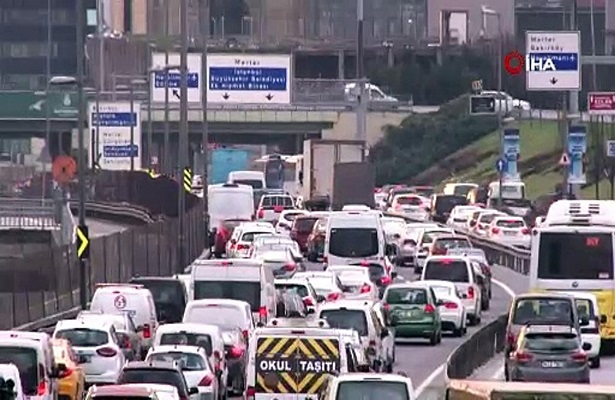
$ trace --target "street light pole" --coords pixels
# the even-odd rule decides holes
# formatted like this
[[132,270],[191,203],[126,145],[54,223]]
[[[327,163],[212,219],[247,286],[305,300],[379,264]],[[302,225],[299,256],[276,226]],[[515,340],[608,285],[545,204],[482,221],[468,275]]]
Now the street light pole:
[[[163,155],[164,153],[163,162],[163,171],[169,175],[171,171],[170,164],[170,154],[169,150],[170,142],[169,134],[170,136],[169,95],[169,70],[165,68],[164,75],[165,80],[164,83],[165,90],[164,99],[164,128]],[[169,14],[170,12],[169,7],[170,1],[165,1],[164,16],[165,20],[164,27],[165,38],[169,38]],[[165,48],[165,66],[168,66],[169,62],[169,50],[168,45]]]
[[151,91],[152,79],[152,72],[148,72],[148,75],[146,80],[147,90],[147,113],[148,123],[147,132],[148,130],[147,139],[147,159],[146,164],[148,169],[152,169],[153,141],[153,132],[152,109],[152,95]]
[[187,144],[188,146],[188,134],[187,73],[187,55],[188,51],[187,24],[187,0],[181,0],[180,11],[180,22],[181,28],[180,32],[181,40],[180,65],[180,122],[178,152],[178,188],[179,192],[178,201],[179,240],[178,247],[178,270],[182,272],[185,265],[185,244],[184,227],[185,223],[184,219],[185,209],[185,192],[183,183],[183,169],[189,166]]
[[135,125],[137,121],[134,115],[135,111],[134,110],[134,89],[132,81],[129,86],[130,106],[130,172],[134,171],[134,150],[135,142],[134,133]]
[[[202,82],[201,86],[202,100],[202,151],[203,173],[202,179],[203,189],[203,215],[205,222],[205,232],[209,233],[208,196],[208,138],[209,134],[208,129],[208,114],[207,110],[208,102],[207,89],[208,91],[207,62],[208,51],[207,46],[209,31],[209,0],[201,0],[200,5],[200,13],[202,37],[201,72]],[[209,240],[209,235],[206,235],[206,249],[210,245]]]
[[[76,1],[76,53],[77,75],[76,79],[77,93],[78,117],[77,121],[78,137],[78,170],[79,192],[79,225],[84,228],[86,224],[85,215],[85,193],[86,187],[84,147],[84,130],[85,126],[84,115],[84,96],[83,92],[84,72],[84,27],[85,15],[83,5],[83,1]],[[80,298],[80,305],[83,310],[87,309],[87,301],[88,297],[87,288],[87,265],[85,259],[79,259],[79,266]]]
[[366,141],[366,134],[365,130],[367,109],[367,102],[370,99],[365,99],[366,95],[364,75],[364,0],[357,0],[357,49],[356,70],[356,74],[359,93],[356,114],[356,135],[358,140]]

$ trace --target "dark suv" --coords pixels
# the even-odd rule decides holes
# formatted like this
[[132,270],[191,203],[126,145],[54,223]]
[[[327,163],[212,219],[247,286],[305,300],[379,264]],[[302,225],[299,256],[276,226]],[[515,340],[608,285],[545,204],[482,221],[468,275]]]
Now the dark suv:
[[156,309],[158,321],[162,323],[178,323],[182,322],[182,318],[187,304],[187,294],[184,283],[179,279],[171,277],[143,277],[135,276],[129,282],[133,284],[139,284],[150,290],[152,294]]
[[181,369],[175,363],[159,362],[140,362],[128,362],[124,367],[117,383],[120,384],[164,384],[173,386],[177,389],[181,400],[189,400],[190,396],[198,393],[198,387],[188,388],[188,387]]

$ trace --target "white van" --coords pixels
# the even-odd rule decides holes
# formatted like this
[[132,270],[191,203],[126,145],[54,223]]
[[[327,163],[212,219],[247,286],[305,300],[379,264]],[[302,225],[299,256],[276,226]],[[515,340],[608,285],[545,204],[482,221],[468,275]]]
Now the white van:
[[443,189],[443,195],[450,195],[467,196],[470,191],[479,187],[479,185],[474,183],[446,183]]
[[600,326],[600,316],[597,297],[593,294],[587,292],[575,291],[569,292],[562,292],[574,296],[580,320],[588,319],[588,326],[581,326],[581,334],[582,342],[591,344],[591,348],[587,353],[592,368],[600,368],[600,351],[601,347]]
[[330,214],[326,232],[324,247],[324,262],[329,265],[345,265],[365,261],[384,262],[386,254],[385,236],[379,214],[368,212],[335,212]]
[[233,171],[228,174],[227,183],[233,184],[246,185],[250,186],[254,189],[266,189],[265,173],[261,171]]
[[14,387],[14,392],[15,396],[12,400],[27,400],[23,390],[19,371],[16,365],[12,363],[2,363],[0,366],[0,377],[6,382],[13,379]]
[[244,398],[249,400],[260,399],[295,399],[318,398],[315,394],[323,380],[323,376],[348,372],[348,361],[344,339],[335,329],[306,327],[263,327],[256,329],[250,339],[249,346],[249,363],[247,367],[247,386]]
[[216,184],[208,186],[208,198],[210,225],[211,229],[221,229],[224,221],[230,221],[235,220],[244,221],[248,221],[252,220],[254,213],[254,198],[252,186],[241,184]]
[[55,363],[50,337],[47,333],[12,331],[0,331],[0,363],[12,363],[16,365],[19,371],[24,394],[28,397],[39,400],[53,400],[57,397],[59,372]]
[[277,304],[273,270],[263,266],[261,262],[251,259],[227,259],[213,260],[197,260],[192,265],[191,270],[192,300],[205,299],[231,299],[244,301],[249,304],[256,321],[266,324],[269,317],[275,317],[277,310]]
[[157,315],[154,301],[151,292],[142,285],[133,284],[109,283],[107,284],[97,284],[90,306],[91,310],[106,313],[128,312],[132,317],[135,325],[142,339],[142,356],[144,357],[151,346],[159,324],[157,319]]

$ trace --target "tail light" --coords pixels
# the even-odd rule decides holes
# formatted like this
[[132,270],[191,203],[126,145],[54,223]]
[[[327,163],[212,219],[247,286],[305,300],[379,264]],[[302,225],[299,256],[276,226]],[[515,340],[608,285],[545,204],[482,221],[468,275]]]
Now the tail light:
[[147,339],[151,338],[152,334],[150,325],[149,324],[145,324],[143,327],[143,336],[146,340]]
[[332,292],[327,295],[327,301],[334,301],[338,300],[341,296],[342,295],[338,292]]
[[243,336],[246,341],[250,340],[249,339],[249,330],[243,330],[242,333]]
[[235,346],[233,346],[229,349],[228,354],[231,358],[239,358],[243,356],[244,355],[244,351],[242,348]]
[[522,234],[527,235],[529,235],[530,234],[530,230],[527,228],[523,228],[522,230]]
[[211,385],[213,383],[213,379],[212,375],[208,374],[201,379],[198,385],[198,386],[202,386],[206,387]]
[[303,297],[303,302],[306,307],[312,307],[314,306],[314,302],[311,297],[305,297],[304,299]]
[[467,298],[469,299],[473,299],[475,296],[475,291],[473,287],[471,286],[470,286],[467,291]]
[[264,218],[264,210],[261,208],[259,208],[257,212],[257,217],[260,219]]
[[256,392],[255,388],[251,386],[249,386],[246,388],[245,395],[245,399],[248,400],[254,400]]
[[581,351],[580,351],[571,355],[571,358],[573,362],[578,363],[585,363],[588,361],[588,357],[586,353]]
[[371,286],[367,284],[365,284],[361,287],[360,292],[361,293],[369,293],[371,290]]
[[458,305],[456,303],[452,302],[446,302],[442,305],[447,309],[457,309],[458,307]]
[[39,396],[43,396],[47,394],[47,384],[45,380],[41,380],[43,381],[40,381],[37,387],[37,395]]
[[534,357],[530,354],[523,352],[516,352],[515,355],[515,359],[517,362],[524,363],[531,361],[533,358]]
[[496,227],[492,228],[492,233],[494,234],[498,234],[500,233],[500,229]]
[[285,264],[283,268],[285,271],[289,272],[293,271],[297,268],[296,264],[290,263],[289,264]]
[[516,341],[516,336],[512,332],[508,332],[506,337],[507,343],[510,347],[511,346],[515,345]]
[[435,308],[430,304],[427,304],[424,309],[424,312],[430,314],[435,312]]
[[282,206],[274,206],[273,210],[274,210],[275,213],[281,213],[284,209],[284,207]]
[[59,377],[61,379],[66,378],[70,376],[73,372],[73,370],[69,368],[66,369],[61,371],[60,370]]
[[380,281],[382,285],[388,285],[392,283],[392,279],[388,276],[383,276]]
[[259,317],[262,319],[266,318],[268,313],[267,310],[268,309],[264,306],[263,306],[259,308]]
[[103,357],[114,357],[117,355],[117,351],[115,349],[108,347],[104,347],[97,350],[96,351],[97,354]]
[[243,244],[237,244],[236,246],[236,250],[238,251],[248,249],[248,246],[247,246]]

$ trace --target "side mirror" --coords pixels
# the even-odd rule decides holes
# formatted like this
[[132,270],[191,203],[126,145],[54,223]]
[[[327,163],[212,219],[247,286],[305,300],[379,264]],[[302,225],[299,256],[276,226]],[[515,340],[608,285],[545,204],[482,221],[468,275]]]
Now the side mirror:
[[394,272],[391,272],[391,277],[392,279],[396,279],[398,277],[398,273],[396,271],[392,271]]
[[313,308],[306,308],[306,313],[309,314],[313,314],[315,313],[315,309]]
[[[193,387],[189,388],[189,392],[188,390],[189,395],[194,395],[199,393],[199,391],[197,387]],[[220,372],[221,374],[221,371]]]
[[606,315],[601,315],[600,318],[600,322],[601,324],[605,324],[607,323],[607,319]]
[[583,343],[582,345],[582,349],[585,351],[590,351],[592,349],[592,345],[589,343]]
[[585,326],[589,325],[589,319],[586,317],[581,317],[579,321],[579,325],[581,326]]
[[389,333],[388,329],[384,328],[383,328],[381,332],[381,339],[383,339],[387,337],[388,335],[389,337]]
[[325,296],[321,295],[317,295],[316,297],[316,301],[319,303],[325,302],[326,300]]
[[476,275],[476,280],[478,284],[482,286],[483,285],[485,284],[485,280],[483,276],[481,275]]

